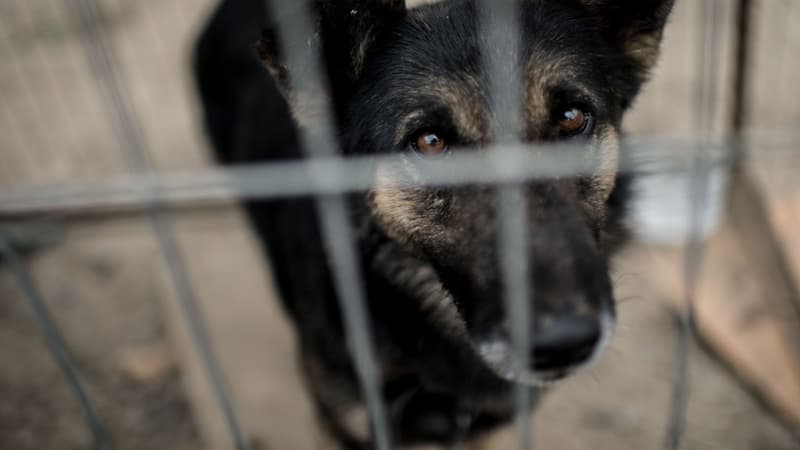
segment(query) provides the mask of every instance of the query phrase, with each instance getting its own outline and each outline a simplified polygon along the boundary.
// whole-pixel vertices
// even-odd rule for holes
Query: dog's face
[[[506,60],[520,75],[522,84],[518,108],[519,140],[530,143],[567,142],[582,147],[597,169],[596,174],[536,180],[523,186],[524,200],[519,206],[526,212],[532,323],[529,365],[522,368],[513,357],[498,254],[496,189],[490,186],[430,187],[398,187],[395,178],[413,179],[415,170],[427,164],[447,164],[448,154],[485,149],[499,138],[481,51],[477,8],[472,1],[450,1],[408,10],[398,1],[319,2],[320,38],[331,74],[334,105],[342,129],[344,150],[349,153],[397,153],[416,162],[401,168],[379,170],[368,203],[370,216],[387,235],[415,255],[430,275],[419,289],[421,302],[447,304],[453,312],[443,326],[457,328],[487,365],[504,378],[543,384],[564,377],[596,355],[614,325],[614,300],[606,262],[621,231],[620,221],[625,181],[616,174],[620,123],[657,55],[662,29],[672,5],[672,0],[526,0],[521,5],[522,36],[518,54]],[[261,46],[262,56],[279,81],[289,69],[282,65],[269,38]],[[287,96],[294,104],[296,117],[302,122],[314,116],[299,92]]]

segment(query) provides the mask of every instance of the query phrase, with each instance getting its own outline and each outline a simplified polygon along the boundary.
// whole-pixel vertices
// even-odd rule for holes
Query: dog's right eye
[[[574,107],[563,111],[559,121],[560,135],[563,137],[571,137],[586,134],[592,131],[593,119],[591,114],[579,108]]]
[[[447,151],[449,147],[446,139],[442,135],[442,134],[432,130],[424,130],[416,135],[416,137],[412,140],[410,145],[413,150],[420,155],[429,157],[439,155]]]

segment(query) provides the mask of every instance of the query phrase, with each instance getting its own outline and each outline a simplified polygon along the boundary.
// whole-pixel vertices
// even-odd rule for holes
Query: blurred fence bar
[[[153,193],[154,185],[149,180],[152,170],[152,158],[141,125],[132,107],[127,81],[121,77],[118,63],[110,46],[104,25],[102,8],[95,0],[70,0],[77,25],[80,29],[87,60],[98,91],[102,93],[102,98],[130,171],[144,175],[143,185],[148,193],[144,198],[147,202],[147,213],[175,289],[178,301],[185,316],[192,339],[213,387],[214,393],[237,450],[247,450],[249,445],[236,416],[233,400],[225,384],[223,372],[213,351],[213,346],[208,334],[208,327],[197,302],[197,297],[187,271],[175,233],[167,213]]]
[[[316,207],[333,277],[334,288],[340,301],[349,347],[352,351],[353,361],[370,417],[372,439],[377,450],[390,450],[392,446],[388,415],[382,393],[366,305],[366,299],[359,261],[357,254],[347,198],[340,193],[331,192],[316,197]],[[306,0],[265,0],[272,9],[280,33],[281,41],[290,71],[289,82],[293,89],[304,91],[304,96],[311,96],[319,109],[315,130],[301,129],[300,134],[301,147],[310,158],[330,157],[339,153],[335,143],[339,142],[332,106],[328,99],[328,87],[322,76],[324,63],[321,51],[314,37],[317,33],[313,28],[314,20],[311,15],[314,2]],[[336,181],[350,177],[351,173],[340,171],[319,171],[313,165],[307,173],[313,185],[326,178]]]
[[[523,57],[520,47],[521,31],[518,19],[523,4],[517,0],[485,0],[478,3],[480,36],[483,36],[481,49],[483,68],[489,81],[491,109],[496,118],[496,142],[507,145],[519,145],[519,118],[522,105],[523,94],[519,67]],[[497,193],[498,247],[499,264],[502,269],[505,309],[510,328],[513,351],[520,371],[529,366],[531,342],[531,291],[528,281],[529,265],[527,247],[527,211],[521,184],[498,185]],[[531,413],[531,388],[517,382],[514,387],[516,423],[520,450],[528,450],[533,447]],[[496,148],[495,164],[501,170],[515,166],[520,163],[504,148]]]
[[[584,156],[583,149],[564,145],[541,146],[504,146],[502,151],[456,152],[448,158],[446,165],[422,164],[396,156],[335,158],[312,158],[307,160],[199,170],[166,174],[134,174],[67,183],[22,185],[0,191],[0,215],[28,214],[50,210],[69,213],[142,208],[155,200],[164,206],[211,205],[245,199],[292,197],[367,191],[375,185],[374,172],[379,167],[414,164],[418,165],[419,177],[413,184],[437,186],[461,185],[473,183],[492,184],[520,183],[541,178],[586,174],[595,168]],[[629,174],[684,173],[692,167],[694,150],[700,142],[695,140],[666,140],[657,138],[624,140],[622,146],[636,151],[622,165],[621,170]],[[708,167],[724,168],[732,163],[727,145],[713,144],[706,148],[704,162]],[[760,149],[765,149],[778,158],[781,152],[792,150],[789,136],[782,138],[766,137],[757,141]],[[410,183],[401,179],[385,180],[400,186]]]
[[[697,49],[698,71],[696,82],[696,104],[695,109],[698,141],[692,169],[689,173],[687,196],[690,207],[687,239],[683,271],[683,301],[681,305],[675,371],[673,378],[672,401],[665,438],[665,450],[678,450],[685,426],[690,385],[689,353],[693,342],[694,308],[704,250],[704,211],[709,207],[712,172],[705,162],[712,143],[713,128],[717,115],[716,82],[720,74],[720,57],[721,41],[724,25],[721,21],[721,5],[719,0],[708,0],[697,4],[699,18],[704,25],[703,32],[698,36]]]
[[[36,288],[34,282],[7,236],[0,229],[0,254],[16,279],[19,287],[33,312],[51,355],[64,375],[72,391],[80,405],[86,418],[88,426],[92,433],[97,448],[104,450],[111,450],[115,448],[110,438],[105,425],[99,416],[74,363],[66,344],[52,319],[45,302]]]

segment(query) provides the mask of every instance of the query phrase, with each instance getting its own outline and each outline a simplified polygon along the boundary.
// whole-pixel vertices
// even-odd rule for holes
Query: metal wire
[[[373,446],[379,450],[390,450],[392,446],[387,410],[382,397],[375,353],[366,307],[366,296],[364,290],[346,198],[340,194],[330,193],[316,198],[316,208],[321,224],[322,236],[328,252],[335,290],[343,313],[346,335],[371,421]],[[300,146],[310,157],[329,157],[338,153],[334,143],[338,142],[333,116],[332,106],[327,99],[327,86],[322,77],[322,54],[314,43],[314,38],[317,34],[312,25],[312,2],[291,0],[266,1],[266,10],[272,12],[279,34],[279,40],[287,57],[287,66],[292,69],[289,74],[290,84],[295,91],[312,97],[319,109],[317,126],[313,133],[306,129],[300,132]],[[335,181],[346,177],[343,171],[323,172],[315,170],[312,165],[310,173],[312,183],[322,187],[319,181],[331,176]],[[287,10],[298,12],[286,15]]]
[[[54,98],[56,102],[60,120],[66,123],[70,136],[69,136],[71,144],[76,144],[79,139],[79,134],[77,125],[62,91],[58,86],[57,77],[53,69],[51,64],[48,64],[43,45],[42,39],[35,39],[32,45],[37,64],[46,75],[46,83],[48,91],[48,96]],[[30,2],[26,1],[19,2],[19,3],[27,24],[33,29],[35,28],[36,18]]]
[[[10,68],[17,85],[16,91],[21,97],[21,101],[28,113],[27,122],[31,124],[33,131],[31,138],[37,150],[48,152],[54,152],[58,144],[44,126],[44,122],[36,119],[45,116],[29,78],[21,66],[21,60],[11,40],[11,33],[6,30],[0,30],[0,51],[9,55],[8,61],[3,64]],[[35,158],[30,150],[25,149],[26,160],[33,163],[31,169],[43,162]],[[36,177],[35,171],[31,170],[30,175]]]
[[[532,312],[532,290],[528,283],[528,273],[529,261],[526,242],[526,205],[522,190],[519,186],[501,187],[498,198],[499,202],[498,214],[499,224],[498,230],[500,261],[505,289],[505,297],[507,316],[511,331],[511,340],[518,370],[527,370],[532,356],[533,341],[530,336]],[[522,383],[514,383],[514,390],[516,421],[519,438],[519,449],[526,450],[533,448],[531,412],[532,389]]]
[[[25,162],[17,163],[23,167],[27,166],[31,159],[28,152],[24,150],[26,146],[26,141],[17,117],[11,109],[5,95],[0,96],[0,115],[7,124],[8,130],[2,135],[8,136],[10,141],[16,145],[7,146],[4,147],[9,159],[3,161],[8,163],[8,174],[4,170],[2,174],[4,178],[7,176],[12,176],[14,164],[13,159],[19,159]],[[21,153],[22,158],[18,158]],[[17,151],[10,151],[9,148],[13,150]]]
[[[716,88],[719,77],[719,61],[722,27],[721,18],[722,4],[717,0],[707,0],[698,4],[700,21],[703,26],[699,37],[697,59],[700,70],[695,87],[696,103],[695,108],[697,131],[701,139],[696,149],[695,159],[688,181],[689,188],[687,193],[690,207],[687,241],[684,256],[683,291],[684,298],[679,317],[679,328],[677,344],[677,354],[672,392],[672,402],[667,427],[664,448],[668,450],[675,450],[679,448],[686,424],[686,414],[689,391],[689,357],[693,339],[694,307],[701,266],[705,248],[702,235],[704,211],[709,201],[711,172],[707,162],[706,148],[712,143],[714,126],[717,115],[716,100]]]
[[[65,64],[57,73],[48,65],[49,76],[53,77],[56,84],[53,88],[59,91],[58,95],[65,104],[65,114],[71,117],[68,123],[69,128],[78,126],[73,116],[79,113],[82,107],[84,112],[88,112],[94,104],[93,99],[81,94],[76,102],[75,98],[68,102],[63,93],[63,87],[58,86],[58,81],[63,80],[64,76],[74,76],[77,81],[81,81],[85,84],[78,89],[88,94],[91,87],[83,72],[83,61],[79,53],[80,49],[69,47],[61,49],[62,57],[66,59]],[[76,158],[83,162],[93,161],[96,165],[96,161],[81,141],[80,131],[76,128],[74,136],[72,151],[75,151]],[[58,9],[63,0],[45,0],[43,4],[48,11],[49,17],[59,17],[64,14]],[[27,5],[31,5],[30,1],[22,0]],[[84,104],[78,106],[78,101]]]
[[[503,144],[519,145],[518,117],[522,104],[520,100],[521,78],[518,67],[521,60],[519,45],[521,33],[518,17],[522,4],[517,0],[487,0],[479,3],[480,36],[484,36],[481,49],[484,67],[488,74],[491,109],[497,120],[497,141]],[[528,277],[527,213],[522,188],[519,184],[502,185],[497,193],[498,247],[499,261],[503,276],[504,299],[511,332],[511,343],[518,370],[525,371],[530,365],[532,301]],[[516,424],[520,450],[532,449],[531,388],[521,383],[515,383],[513,388]],[[497,164],[501,170],[515,166],[520,163],[502,149],[498,149]]]
[[[9,269],[15,278],[24,297],[34,314],[37,323],[53,358],[63,373],[84,414],[97,446],[104,450],[113,450],[114,447],[109,437],[106,426],[100,418],[90,398],[64,341],[51,318],[44,300],[36,288],[32,279],[7,236],[0,229],[0,253],[8,265]]]
[[[144,185],[146,189],[144,199],[148,205],[148,215],[176,292],[179,304],[185,316],[192,339],[211,383],[217,401],[236,448],[240,450],[247,450],[249,446],[236,416],[232,398],[225,385],[223,373],[214,354],[207,330],[207,325],[198,304],[174,230],[165,211],[156,197],[153,185],[149,180],[152,168],[146,141],[133,109],[124,83],[102,27],[102,11],[94,0],[71,0],[70,6],[78,25],[91,72],[111,117],[111,124],[117,136],[130,169],[145,175]]]
[[[449,156],[447,165],[428,165],[396,155],[343,158],[319,158],[172,173],[162,175],[149,173],[112,176],[104,179],[76,180],[66,184],[60,183],[13,187],[0,193],[0,213],[8,215],[50,211],[58,211],[64,213],[143,208],[157,199],[162,205],[201,204],[211,205],[240,198],[274,198],[347,193],[370,190],[375,184],[374,174],[377,168],[414,165],[418,176],[414,185],[441,186],[475,184],[503,184],[524,183],[532,180],[595,173],[596,169],[585,156],[585,148],[569,146],[525,146],[507,146],[503,152],[454,152]],[[625,173],[646,175],[652,173],[684,173],[691,168],[692,160],[687,150],[696,149],[699,141],[691,140],[670,143],[662,139],[622,141],[624,147],[642,148],[638,157],[626,159],[620,167]],[[718,168],[727,167],[731,162],[727,145],[711,144],[706,150],[708,164]],[[792,149],[790,140],[772,137],[758,140],[759,150],[776,157],[781,149]],[[399,178],[384,180],[402,187],[411,181]],[[555,151],[530,151],[548,149]]]

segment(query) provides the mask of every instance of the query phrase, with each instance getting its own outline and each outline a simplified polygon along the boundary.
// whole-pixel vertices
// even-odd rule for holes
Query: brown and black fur
[[[584,146],[598,174],[538,181],[525,185],[522,205],[528,216],[529,283],[533,292],[532,366],[523,370],[555,380],[566,375],[596,354],[614,318],[614,299],[608,272],[608,259],[625,237],[623,220],[630,179],[616,171],[620,158],[619,138],[622,119],[654,63],[673,0],[523,0],[520,12],[522,35],[518,55],[506,62],[516,65],[522,77],[518,139],[533,143],[565,141]],[[518,376],[504,372],[480,345],[508,340],[501,275],[498,270],[496,196],[492,186],[398,187],[388,182],[392,177],[414,175],[378,170],[374,189],[350,198],[374,336],[395,444],[446,444],[474,437],[510,420],[513,413],[511,386]],[[410,144],[421,130],[435,130],[450,143],[451,151],[480,151],[499,138],[481,55],[475,1],[450,0],[409,10],[397,0],[318,0],[313,2],[317,32],[308,42],[321,51],[327,64],[341,152],[347,155],[392,153],[418,159]],[[224,0],[197,45],[195,68],[208,128],[219,159],[224,162],[272,161],[300,157],[293,125],[314,127],[314,101],[290,89],[279,43],[261,0]],[[367,420],[344,333],[338,304],[312,198],[248,203],[249,214],[273,264],[282,299],[297,327],[303,366],[323,424],[344,449],[370,448]],[[560,113],[575,106],[592,116],[592,128],[579,136],[564,138],[559,131]],[[259,61],[251,47],[264,28],[258,47]],[[446,156],[430,164],[447,164]]]

